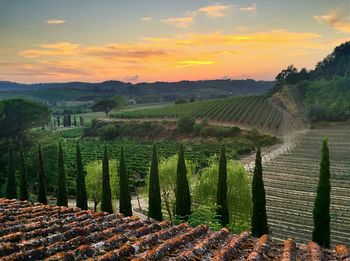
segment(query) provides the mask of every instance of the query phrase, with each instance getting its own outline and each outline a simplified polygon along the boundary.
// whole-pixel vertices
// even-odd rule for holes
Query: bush
[[[192,132],[194,127],[195,122],[195,118],[189,115],[185,116],[182,116],[178,119],[177,124],[177,128],[179,132]]]
[[[220,230],[222,226],[221,226],[219,218],[217,214],[217,210],[218,206],[216,204],[212,204],[208,206],[200,205],[193,211],[189,217],[188,222],[192,227],[195,227],[201,225],[207,225],[210,229],[215,230]]]
[[[187,100],[183,99],[177,99],[174,104],[176,105],[181,104],[187,103]]]

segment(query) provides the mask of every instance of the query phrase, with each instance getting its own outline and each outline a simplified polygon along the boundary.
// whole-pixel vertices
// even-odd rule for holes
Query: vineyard
[[[312,214],[313,207],[319,174],[320,151],[323,137],[328,137],[329,139],[331,170],[331,236],[332,244],[342,243],[349,244],[350,224],[350,196],[349,192],[350,186],[350,134],[347,128],[335,128],[327,129],[311,130],[294,146],[270,161],[264,162],[264,180],[267,197],[267,208],[269,220],[269,225],[273,236],[280,238],[290,237],[300,242],[305,242],[312,238],[313,221]]]
[[[197,118],[205,118],[214,121],[238,124],[239,125],[253,127],[266,130],[277,131],[288,128],[290,123],[290,117],[288,113],[278,106],[272,103],[268,96],[243,96],[239,97],[193,102],[182,104],[168,106],[163,108],[128,111],[122,112],[115,114],[115,117],[125,119],[148,118],[165,118],[178,117],[184,115],[191,115]]]

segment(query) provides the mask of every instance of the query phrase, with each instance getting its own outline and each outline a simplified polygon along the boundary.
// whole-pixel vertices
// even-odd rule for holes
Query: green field
[[[285,111],[270,101],[268,96],[241,96],[239,97],[235,97],[195,102],[168,106],[163,108],[135,110],[131,111],[117,112],[114,117],[126,119],[149,118],[161,118],[178,117],[184,115],[191,115],[197,118],[206,118],[210,120],[222,122],[229,122],[247,126],[270,130],[278,130],[283,127]]]

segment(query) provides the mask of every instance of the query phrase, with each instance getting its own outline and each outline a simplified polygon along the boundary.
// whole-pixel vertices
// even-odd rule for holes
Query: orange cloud
[[[226,16],[224,15],[234,7],[231,5],[222,5],[216,4],[218,5],[212,5],[201,8],[197,11],[205,13],[207,16],[212,17],[221,17]]]
[[[182,17],[172,18],[162,19],[161,21],[166,24],[180,28],[187,28],[193,24],[194,22],[194,17],[192,16],[188,16],[186,17]]]
[[[335,11],[331,11],[329,14],[318,16],[316,15],[312,17],[319,22],[324,22],[336,30],[340,32],[346,33],[350,33],[350,17],[348,17],[342,18],[339,14],[339,13]]]
[[[40,49],[29,49],[22,52],[19,54],[21,55],[28,58],[33,58],[43,56],[54,56],[71,55],[75,55],[80,45],[81,44],[75,44],[67,42],[58,42],[60,43],[48,44],[41,44],[38,46],[42,48]]]

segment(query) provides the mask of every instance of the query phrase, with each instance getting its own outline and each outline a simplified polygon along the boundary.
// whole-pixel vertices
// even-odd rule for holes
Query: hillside
[[[305,108],[304,115],[313,121],[345,121],[350,119],[350,42],[346,42],[335,48],[331,54],[318,63],[314,70],[308,71],[304,68],[299,71],[293,66],[290,66],[279,74],[276,78],[275,94],[286,86],[295,94],[301,98],[302,104]]]
[[[4,81],[0,82],[0,98],[19,97],[26,97],[48,101],[81,100],[93,100],[98,98],[119,95],[130,97],[140,102],[174,101],[180,98],[191,99],[192,97],[201,99],[218,97],[223,96],[232,96],[252,94],[260,94],[268,92],[273,86],[274,82],[270,81],[240,80],[205,80],[203,81],[190,81],[168,82],[140,83],[135,84],[116,81],[108,81],[97,83],[76,82],[60,83],[21,84],[17,83]]]
[[[94,260],[213,260],[219,261],[232,260],[284,260],[347,260],[350,251],[343,245],[335,247],[335,251],[321,249],[316,243],[310,242],[306,245],[297,245],[291,240],[284,241],[284,243],[271,240],[266,234],[259,239],[250,238],[248,231],[238,235],[230,234],[226,227],[218,231],[211,231],[204,224],[194,228],[184,223],[175,226],[166,221],[158,222],[148,219],[141,219],[135,216],[125,217],[119,214],[111,214],[80,209],[38,204],[33,205],[27,201],[19,201],[0,198],[0,222],[1,226],[0,235],[0,260],[85,260],[89,259]]]
[[[219,122],[219,124],[230,124],[250,128],[255,128],[272,132],[273,133],[280,133],[291,127],[292,119],[289,113],[280,106],[273,102],[270,96],[263,95],[261,96],[246,96],[195,102],[191,102],[183,104],[173,105],[166,107],[155,109],[137,110],[126,112],[117,113],[115,117],[131,119],[150,118],[160,118],[179,117],[185,115],[191,115],[196,118],[203,119],[207,119],[211,121]]]

